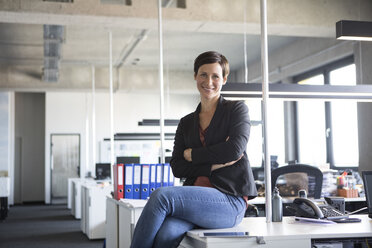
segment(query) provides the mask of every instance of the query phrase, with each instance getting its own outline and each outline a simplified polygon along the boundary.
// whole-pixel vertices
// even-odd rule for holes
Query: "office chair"
[[[281,191],[281,187],[279,185],[280,194],[283,194],[285,196],[298,196],[298,190],[304,189],[304,183],[308,182],[307,186],[308,188],[308,196],[318,199],[321,197],[321,193],[323,180],[323,175],[319,168],[313,166],[302,164],[296,164],[294,165],[289,165],[277,168],[272,171],[271,179],[272,191],[277,184],[277,179],[278,181],[279,176],[284,175],[286,179],[287,183],[290,183],[286,187],[284,191],[285,192]],[[295,183],[300,183],[300,186],[296,185],[290,185],[291,181]],[[308,174],[306,178],[303,177],[304,174]],[[292,193],[292,195],[285,194],[287,193]],[[291,174],[295,172],[296,174]],[[302,173],[298,175],[297,173]]]

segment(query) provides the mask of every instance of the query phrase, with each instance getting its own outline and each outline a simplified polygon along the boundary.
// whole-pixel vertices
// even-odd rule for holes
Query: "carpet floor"
[[[8,217],[4,220],[0,221],[0,248],[19,248],[23,247],[32,248],[44,248],[48,247],[59,248],[102,248],[103,246],[104,240],[89,240],[85,234],[80,230],[80,220],[76,220],[71,214],[66,205],[19,205],[10,207],[8,213]]]

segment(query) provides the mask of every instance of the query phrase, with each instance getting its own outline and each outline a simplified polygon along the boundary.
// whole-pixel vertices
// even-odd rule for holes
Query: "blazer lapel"
[[[218,121],[219,120],[220,120],[223,114],[223,112],[222,103],[224,99],[221,95],[220,97],[216,108],[216,110],[212,118],[207,131],[205,139],[206,145],[210,145],[209,141],[212,139],[208,138],[212,136],[210,135],[214,135],[217,130],[218,132],[218,127],[216,126]]]
[[[197,145],[197,147],[201,147],[202,145],[200,138],[199,127],[199,116],[201,105],[201,103],[200,102],[197,108],[194,113],[194,118],[193,133],[193,143]]]

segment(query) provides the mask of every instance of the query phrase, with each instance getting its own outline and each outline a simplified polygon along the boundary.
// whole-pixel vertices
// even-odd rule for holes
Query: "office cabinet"
[[[112,198],[112,196],[107,196],[106,199],[106,247],[109,248],[115,248],[119,247],[119,218],[118,201]]]
[[[124,199],[118,200],[119,211],[119,248],[129,248],[132,240],[132,238],[136,224],[141,214],[143,209],[147,202],[147,200]]]
[[[81,217],[81,180],[83,179],[75,178],[77,179],[72,179],[72,188],[71,207],[71,213],[76,219],[80,219]]]
[[[72,209],[72,203],[74,202],[73,199],[73,180],[78,179],[80,178],[68,178],[68,186],[67,193],[68,191],[67,198],[67,207],[68,209]]]
[[[112,184],[97,184],[93,185],[90,183],[86,184],[82,184],[81,191],[82,202],[81,221],[81,227],[82,231],[86,234],[89,239],[102,239],[106,237],[106,197],[111,194],[112,188]]]

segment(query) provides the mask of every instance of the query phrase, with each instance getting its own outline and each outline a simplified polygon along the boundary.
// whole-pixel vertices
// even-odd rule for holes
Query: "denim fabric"
[[[243,219],[246,208],[246,203],[242,197],[237,197],[223,193],[214,188],[193,186],[180,186],[178,187],[169,187],[159,188],[151,194],[150,198],[143,211],[137,223],[134,233],[131,248],[169,248],[178,246],[186,232],[194,228],[207,228],[211,229],[218,228],[227,228],[232,227],[240,223]]]

